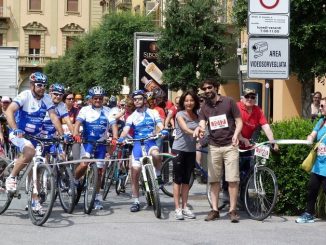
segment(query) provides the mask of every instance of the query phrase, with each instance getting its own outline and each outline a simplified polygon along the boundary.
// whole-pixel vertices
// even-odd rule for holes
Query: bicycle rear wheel
[[[75,187],[73,179],[73,175],[72,171],[69,166],[64,165],[60,165],[59,168],[58,177],[57,182],[58,180],[57,187],[57,192],[59,193],[59,197],[61,205],[64,211],[68,213],[72,213],[74,209],[75,205]]]
[[[13,198],[13,194],[7,193],[5,184],[6,180],[9,175],[11,171],[11,167],[10,169],[6,169],[7,165],[5,162],[0,162],[0,214],[4,213],[8,208]]]
[[[166,159],[163,164],[161,170],[162,182],[164,183],[159,187],[162,189],[163,193],[167,195],[168,196],[173,197],[173,183],[174,185],[173,178],[173,159],[175,159],[171,157],[167,159]],[[194,177],[194,172],[191,173],[189,184],[189,190],[190,190],[194,182],[195,176]]]
[[[28,205],[28,210],[29,216],[33,224],[40,226],[46,222],[50,215],[52,211],[53,206],[55,199],[55,183],[53,175],[50,167],[44,164],[40,164],[37,168],[37,180],[35,181],[34,180],[30,181]],[[43,215],[33,210],[32,204],[34,187],[33,182],[35,182],[37,187],[38,188],[37,192],[38,194],[37,198],[42,206],[44,213]]]
[[[110,188],[113,183],[114,177],[115,166],[115,162],[111,162],[107,168],[104,174],[104,180],[103,196],[103,200],[106,200],[106,198],[109,192]]]
[[[276,176],[272,170],[264,166],[262,166],[257,168],[256,176],[254,176],[254,171],[251,172],[246,184],[244,197],[245,209],[248,214],[252,219],[261,221],[268,217],[272,211],[276,203],[277,199],[278,188]]]
[[[149,195],[151,203],[153,207],[155,216],[158,218],[162,217],[161,216],[161,205],[160,201],[158,185],[156,179],[155,179],[152,165],[148,164],[144,166],[145,168],[145,173],[146,173],[149,190]]]
[[[96,192],[98,180],[98,169],[96,165],[96,163],[92,163],[91,165],[90,163],[89,169],[86,174],[86,184],[85,188],[84,205],[84,213],[86,214],[90,214],[94,207],[94,203],[96,195]]]

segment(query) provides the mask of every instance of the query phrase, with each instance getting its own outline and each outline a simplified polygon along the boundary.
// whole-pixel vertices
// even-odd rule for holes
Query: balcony
[[[132,6],[132,0],[116,0],[115,6],[117,7],[115,8],[124,9],[130,9]]]
[[[54,58],[50,57],[49,57],[37,55],[29,55],[27,56],[19,56],[19,67],[45,67],[46,64]]]
[[[0,19],[10,19],[11,13],[11,11],[9,7],[0,6]]]

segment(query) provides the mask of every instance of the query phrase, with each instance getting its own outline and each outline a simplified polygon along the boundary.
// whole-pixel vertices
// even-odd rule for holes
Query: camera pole
[[[267,79],[265,81],[265,103],[264,110],[265,108],[264,112],[265,110],[265,116],[268,122],[270,121],[270,114],[269,105],[270,89],[270,85],[273,80]]]

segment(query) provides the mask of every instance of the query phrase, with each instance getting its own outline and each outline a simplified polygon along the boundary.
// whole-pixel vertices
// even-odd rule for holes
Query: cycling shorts
[[[29,146],[35,148],[36,144],[36,142],[32,143],[32,142],[24,138],[20,138],[15,135],[14,136],[14,132],[11,132],[9,135],[9,139],[17,148],[18,146],[19,151],[22,152],[23,152],[23,150],[25,146]]]
[[[141,143],[139,142],[135,142],[133,147],[132,156],[132,166],[140,166],[140,159],[142,156]],[[152,150],[159,150],[158,146],[156,144],[155,140],[147,140],[149,141],[145,141],[145,149],[147,154],[150,155]]]
[[[93,151],[94,145],[90,143],[84,143],[86,144],[82,144],[81,147],[80,158],[91,158],[92,153],[94,152],[94,159],[104,159],[106,154],[106,146],[104,145],[97,145],[95,151]],[[104,160],[103,162],[97,162],[97,167],[99,168],[103,168],[105,164]]]

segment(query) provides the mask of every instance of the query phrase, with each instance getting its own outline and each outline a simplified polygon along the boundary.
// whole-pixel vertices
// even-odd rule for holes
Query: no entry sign
[[[289,13],[289,0],[250,0],[249,5],[249,12],[252,13],[260,13],[279,14],[285,14]]]

